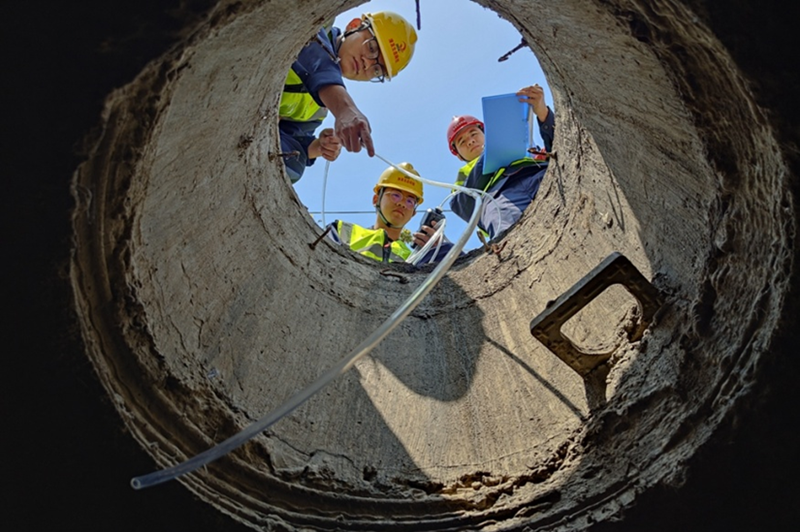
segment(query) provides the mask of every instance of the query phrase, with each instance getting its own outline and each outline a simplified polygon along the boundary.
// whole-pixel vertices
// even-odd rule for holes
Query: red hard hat
[[[479,126],[482,131],[484,130],[484,125],[482,121],[475,117],[470,115],[463,115],[459,116],[454,116],[447,130],[447,139],[450,150],[455,156],[460,156],[454,144],[455,137],[464,129],[470,126],[476,125]]]

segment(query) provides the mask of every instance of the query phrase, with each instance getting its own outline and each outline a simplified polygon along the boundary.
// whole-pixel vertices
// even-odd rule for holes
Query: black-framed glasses
[[[378,60],[381,56],[381,52],[374,33],[370,25],[367,25],[366,28],[372,36],[370,39],[365,40],[362,44],[366,46],[368,51],[366,55],[367,58],[375,60],[375,63],[369,67],[369,72],[371,73],[371,77],[370,81],[375,82],[384,82],[386,74],[385,67],[378,62]]]

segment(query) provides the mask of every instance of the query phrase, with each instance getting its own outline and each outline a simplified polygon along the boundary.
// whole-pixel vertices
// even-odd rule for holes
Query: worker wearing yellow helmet
[[[306,167],[311,165],[320,156],[330,161],[337,159],[342,146],[350,152],[359,152],[363,144],[370,157],[375,155],[369,120],[358,108],[345,88],[343,79],[379,82],[390,80],[406,67],[413,56],[417,35],[413,26],[397,13],[385,12],[366,13],[348,23],[343,32],[337,28],[323,29],[303,48],[289,71],[281,98],[279,112],[281,147],[289,177],[294,182],[300,179]],[[335,127],[323,130],[317,139],[315,132],[329,111],[335,116]]]
[[[376,211],[376,222],[368,229],[353,223],[336,220],[328,226],[328,236],[335,243],[347,246],[353,251],[380,262],[405,262],[413,252],[401,238],[401,233],[406,225],[416,213],[417,207],[424,202],[423,183],[392,166],[382,172],[373,189],[372,203]],[[442,252],[436,254],[432,251],[427,253],[418,264],[430,262],[443,256]],[[419,176],[417,171],[408,161],[396,165],[409,173]],[[424,244],[428,237],[427,233],[416,233],[413,238],[417,244]]]

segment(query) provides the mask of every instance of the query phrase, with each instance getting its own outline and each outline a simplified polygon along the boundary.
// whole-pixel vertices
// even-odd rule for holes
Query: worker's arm
[[[461,192],[454,195],[451,199],[449,204],[452,211],[463,220],[466,222],[470,221],[475,204],[475,199],[469,194]]]
[[[459,170],[456,179],[456,184],[466,188],[483,189],[479,182],[484,178],[483,174],[483,167],[484,153],[474,161],[466,165]],[[470,221],[475,204],[475,198],[471,195],[463,192],[459,192],[452,197],[450,201],[451,210],[459,217],[466,222]]]
[[[338,34],[338,30],[334,28],[330,37],[323,28],[314,40],[304,47],[291,67],[300,78],[306,88],[319,105],[327,108],[335,117],[335,134],[348,151],[359,152],[363,144],[370,156],[374,156],[374,150],[370,125],[366,117],[357,107],[344,86],[341,69],[335,59],[332,43]]]
[[[545,150],[548,152],[552,152],[554,139],[555,118],[553,112],[548,108],[546,108],[547,111],[545,120],[539,120],[539,131],[544,143]]]
[[[323,104],[335,116],[335,134],[340,140],[345,149],[351,152],[359,152],[363,144],[371,158],[375,153],[371,133],[371,128],[366,116],[359,110],[343,85],[328,85],[319,89],[319,97]]]

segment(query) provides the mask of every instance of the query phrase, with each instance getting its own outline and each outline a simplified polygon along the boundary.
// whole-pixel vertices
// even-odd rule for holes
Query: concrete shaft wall
[[[795,222],[787,162],[777,134],[730,55],[689,7],[674,0],[651,9],[646,2],[510,1],[481,2],[514,24],[540,59],[558,110],[556,158],[532,207],[506,237],[501,257],[474,251],[460,261],[407,320],[355,368],[253,442],[181,482],[201,498],[248,526],[265,528],[579,530],[617,515],[654,486],[681,483],[687,463],[732,415],[758,380],[761,359],[771,346],[790,286]],[[339,360],[380,323],[424,280],[426,272],[397,271],[408,283],[381,274],[380,266],[325,243],[309,248],[321,231],[304,212],[283,171],[278,145],[276,106],[287,68],[316,25],[358,2],[219,2],[206,19],[187,28],[181,41],[107,99],[101,128],[89,157],[74,175],[74,250],[71,279],[87,352],[129,431],[161,467],[175,464],[232,435],[278,405]],[[626,342],[623,333],[636,319],[630,296],[612,289],[571,323],[568,334],[589,351],[617,345],[606,384],[606,405],[588,405],[583,380],[529,334],[529,320],[613,251],[622,251],[665,295],[667,303],[641,342]]]

